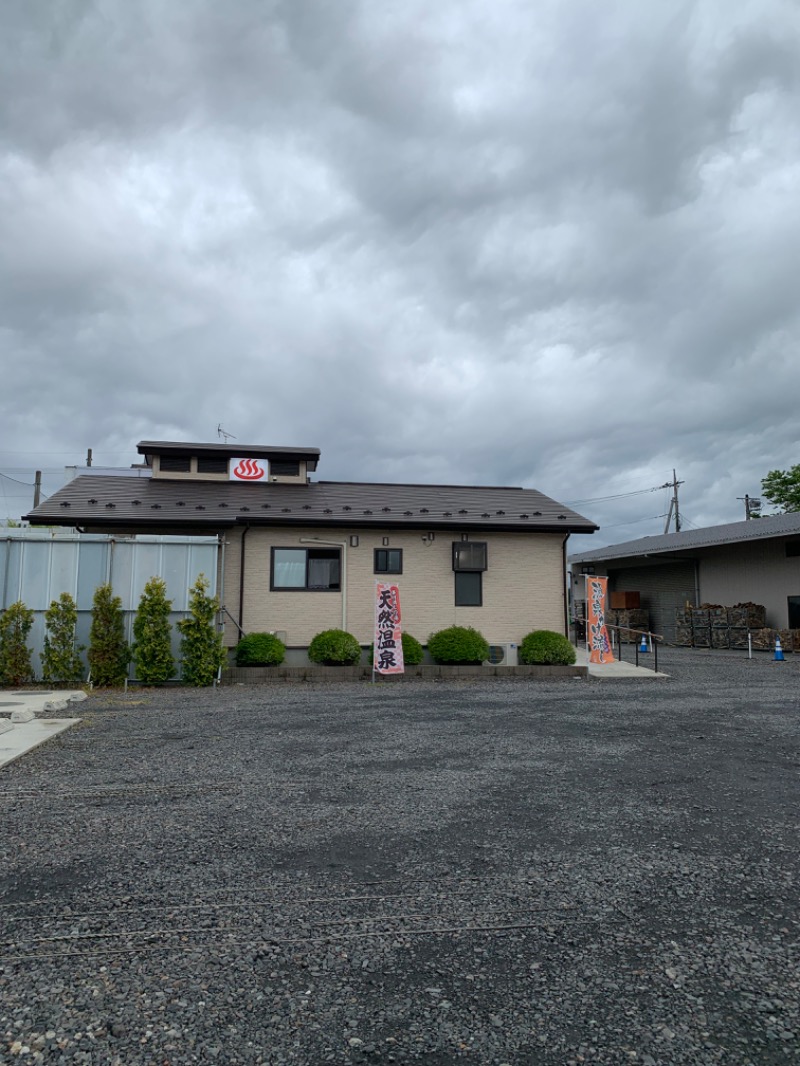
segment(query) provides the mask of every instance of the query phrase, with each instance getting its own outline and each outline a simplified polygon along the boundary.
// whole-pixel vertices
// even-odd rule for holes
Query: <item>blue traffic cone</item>
[[[774,657],[774,661],[785,661],[784,653],[783,652],[781,642],[779,637],[776,637],[775,650]]]
[[[641,641],[639,649],[639,653],[645,653],[649,652],[649,649],[646,638],[646,634],[642,633]]]

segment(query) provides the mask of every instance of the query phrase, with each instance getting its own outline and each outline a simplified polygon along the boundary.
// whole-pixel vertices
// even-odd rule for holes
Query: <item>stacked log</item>
[[[752,644],[753,650],[774,652],[776,638],[780,638],[784,652],[800,652],[800,630],[776,630],[766,626],[766,610],[764,606],[750,602],[745,602],[729,607],[717,604],[705,603],[695,608],[688,606],[676,609],[675,643],[679,646],[721,649],[746,649]]]
[[[766,610],[764,606],[749,602],[743,602],[728,608],[728,622],[731,627],[744,627],[748,629],[761,629],[766,627]]]
[[[748,648],[748,639],[749,629],[742,627],[732,627],[728,629],[729,648],[739,650]]]
[[[775,629],[765,627],[750,632],[753,650],[758,651],[774,651],[776,638],[778,634]]]
[[[649,612],[645,609],[632,609],[612,610],[607,613],[607,619],[610,624],[619,628],[615,631],[621,643],[640,643],[642,632],[648,632],[650,627]]]

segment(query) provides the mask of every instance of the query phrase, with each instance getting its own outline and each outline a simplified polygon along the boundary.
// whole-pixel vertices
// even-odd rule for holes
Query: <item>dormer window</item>
[[[227,458],[219,458],[198,456],[197,461],[197,474],[228,474],[228,462]]]
[[[169,472],[177,472],[186,473],[190,472],[191,466],[191,461],[189,456],[161,455],[159,464],[160,472],[164,473]]]
[[[270,475],[274,477],[299,477],[300,473],[300,465],[299,461],[278,461],[272,460],[269,465]]]
[[[139,453],[146,457],[147,465],[152,467],[153,476],[174,480],[195,479],[202,481],[227,481],[256,486],[277,482],[307,485],[309,472],[316,469],[319,458],[319,449],[295,448],[204,443],[144,441],[138,444]]]

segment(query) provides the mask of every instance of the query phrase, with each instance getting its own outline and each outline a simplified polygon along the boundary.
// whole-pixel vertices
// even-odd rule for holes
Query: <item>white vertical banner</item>
[[[400,599],[398,585],[376,582],[373,669],[382,674],[399,674],[404,672]]]

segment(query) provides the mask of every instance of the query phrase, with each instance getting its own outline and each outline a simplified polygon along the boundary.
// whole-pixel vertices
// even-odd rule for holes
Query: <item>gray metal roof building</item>
[[[716,526],[642,538],[569,555],[574,599],[582,598],[581,575],[590,568],[596,573],[609,575],[609,591],[639,591],[645,608],[649,610],[651,628],[668,636],[674,627],[675,609],[687,604],[714,603],[729,606],[739,602],[752,602],[766,606],[768,625],[777,628],[800,628],[800,513],[790,513]]]

